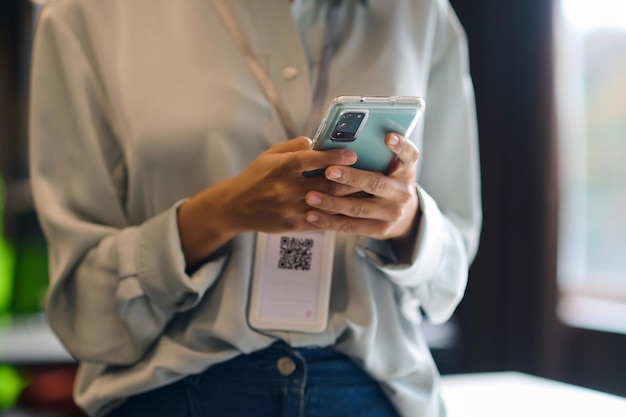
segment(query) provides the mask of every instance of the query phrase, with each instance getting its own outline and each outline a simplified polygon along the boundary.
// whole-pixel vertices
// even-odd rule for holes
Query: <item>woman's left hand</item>
[[[413,234],[419,206],[416,187],[416,175],[419,151],[413,142],[398,134],[390,133],[385,136],[385,143],[397,157],[387,173],[370,172],[350,167],[333,165],[325,169],[325,178],[337,184],[336,192],[326,193],[311,191],[306,194],[305,200],[313,209],[306,213],[306,220],[324,230],[332,230],[358,234],[378,239],[405,239]],[[368,198],[357,196],[352,192],[356,189],[372,197]],[[343,195],[348,189],[353,191],[348,195]]]

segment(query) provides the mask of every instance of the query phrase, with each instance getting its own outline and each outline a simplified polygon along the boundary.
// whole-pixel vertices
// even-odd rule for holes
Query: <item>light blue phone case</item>
[[[381,97],[341,96],[335,98],[331,104],[314,138],[312,149],[323,150],[342,148],[351,150],[357,153],[357,161],[353,166],[360,169],[372,171],[385,172],[395,156],[384,143],[385,136],[390,132],[395,132],[405,136],[409,136],[423,113],[425,106],[424,102],[420,97],[398,96]],[[363,117],[352,139],[352,132],[348,132],[346,138],[337,137],[341,133],[341,125],[351,123],[350,119]]]

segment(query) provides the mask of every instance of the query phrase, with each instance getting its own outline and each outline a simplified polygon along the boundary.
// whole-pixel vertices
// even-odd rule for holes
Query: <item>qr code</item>
[[[278,268],[281,269],[302,270],[307,271],[311,269],[312,252],[314,241],[313,239],[286,237],[287,236],[282,236],[280,244],[280,257],[278,263]]]

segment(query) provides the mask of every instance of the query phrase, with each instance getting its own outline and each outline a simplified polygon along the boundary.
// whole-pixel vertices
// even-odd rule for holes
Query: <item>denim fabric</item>
[[[250,355],[242,355],[232,360],[213,366],[201,374],[193,375],[173,384],[147,393],[132,397],[118,409],[112,412],[109,417],[288,417],[398,417],[397,413],[385,396],[379,385],[347,357],[328,349],[291,348],[282,344],[276,344]]]

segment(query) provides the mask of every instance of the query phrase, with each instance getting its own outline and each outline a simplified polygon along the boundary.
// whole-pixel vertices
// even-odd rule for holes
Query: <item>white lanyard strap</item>
[[[289,138],[293,138],[299,135],[297,126],[280,97],[275,85],[267,72],[258,60],[247,41],[237,21],[223,0],[212,0],[213,5],[236,43],[243,53],[253,74],[262,88],[267,98],[276,110],[284,128]],[[340,0],[331,0],[327,16],[327,26],[322,57],[313,100],[313,105],[307,123],[307,134],[315,133],[316,125],[320,122],[322,108],[328,84],[328,74],[331,60],[334,53],[338,31],[339,9]]]
[[[311,111],[309,115],[306,133],[312,135],[316,132],[318,124],[321,122],[324,100],[326,95],[328,85],[330,64],[336,48],[339,31],[340,4],[342,0],[331,0],[327,15],[327,25],[325,34],[324,45],[313,99],[313,103]]]

